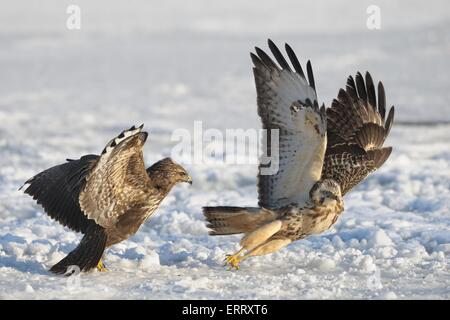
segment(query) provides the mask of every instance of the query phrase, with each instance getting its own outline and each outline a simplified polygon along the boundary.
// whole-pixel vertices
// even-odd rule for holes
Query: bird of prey
[[[107,271],[101,259],[105,249],[126,239],[137,232],[139,228],[153,213],[175,184],[182,182],[192,183],[192,179],[183,167],[168,158],[159,161],[146,169],[144,162],[142,149],[148,136],[147,132],[142,131],[143,125],[137,128],[134,126],[124,131],[108,143],[100,155],[86,155],[77,160],[69,160],[65,163],[55,166],[40,173],[25,182],[24,186],[28,185],[24,192],[29,195],[41,205],[49,216],[65,226],[84,235],[79,245],[64,258],[49,270],[55,274],[69,274],[68,266],[77,266],[82,271],[87,271],[96,267],[100,271]]]
[[[256,54],[251,53],[257,96],[258,113],[262,121],[263,129],[277,129],[279,134],[279,150],[272,150],[269,142],[267,154],[279,153],[279,171],[271,175],[263,175],[261,170],[264,166],[260,163],[257,186],[259,197],[259,207],[204,207],[203,211],[212,235],[244,234],[240,242],[241,249],[234,254],[227,255],[225,262],[232,268],[238,268],[241,261],[249,257],[272,253],[297,240],[326,231],[333,225],[344,210],[343,196],[383,164],[391,154],[392,148],[382,146],[393,124],[394,106],[390,109],[386,118],[386,103],[384,85],[379,81],[377,95],[371,75],[367,72],[364,77],[358,72],[355,78],[348,76],[345,90],[341,89],[329,108],[319,107],[311,62],[307,63],[306,76],[292,48],[286,43],[285,48],[292,67],[272,41],[268,40],[269,47],[278,65],[262,50],[256,47]]]

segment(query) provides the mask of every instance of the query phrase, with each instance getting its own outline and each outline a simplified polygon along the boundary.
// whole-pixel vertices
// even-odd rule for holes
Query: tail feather
[[[86,233],[77,247],[64,258],[50,269],[50,271],[56,274],[65,274],[68,270],[69,267],[75,265],[79,267],[80,271],[88,271],[96,267],[102,256],[105,248],[107,237],[104,229],[100,226],[94,223],[92,223],[88,228]]]
[[[212,230],[208,233],[211,235],[224,235],[246,233],[253,231],[263,225],[276,219],[277,215],[275,212],[262,208],[238,207],[220,206],[218,207],[203,207],[203,213],[208,223],[206,226]]]

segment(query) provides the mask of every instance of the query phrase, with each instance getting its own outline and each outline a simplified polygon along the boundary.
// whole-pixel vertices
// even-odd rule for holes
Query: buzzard
[[[260,164],[257,186],[259,197],[259,207],[204,207],[203,211],[212,235],[245,234],[240,242],[241,249],[234,254],[228,255],[225,260],[230,267],[238,269],[240,262],[249,257],[272,253],[294,241],[326,231],[335,223],[344,210],[343,196],[383,164],[391,154],[392,148],[382,146],[393,124],[394,106],[390,109],[386,118],[386,103],[384,85],[379,81],[377,95],[371,75],[367,72],[364,77],[358,72],[355,78],[348,76],[345,90],[341,89],[329,108],[319,107],[311,63],[308,61],[305,74],[292,48],[286,43],[285,49],[291,63],[292,68],[272,40],[268,40],[269,47],[278,65],[262,50],[256,47],[256,54],[251,53],[257,96],[258,112],[264,129],[279,129],[279,146],[277,151],[268,146],[268,154],[279,153],[279,169],[276,174],[264,175],[260,172],[264,166]]]
[[[65,274],[70,266],[76,265],[84,272],[96,267],[100,271],[106,271],[101,259],[105,249],[126,239],[137,232],[139,228],[153,213],[175,184],[186,181],[191,184],[192,180],[185,169],[168,158],[158,161],[146,170],[144,162],[142,149],[148,136],[147,132],[142,131],[143,125],[137,128],[134,126],[124,131],[108,143],[100,155],[86,155],[77,160],[68,159],[66,163],[55,166],[40,173],[25,182],[24,186],[28,185],[24,192],[29,195],[41,205],[49,216],[65,226],[84,235],[79,245],[64,258],[49,270],[57,274]]]

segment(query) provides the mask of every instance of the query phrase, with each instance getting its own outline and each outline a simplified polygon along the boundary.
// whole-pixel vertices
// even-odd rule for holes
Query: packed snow
[[[223,2],[137,1],[124,3],[46,0],[38,2],[16,1],[1,5],[0,16],[0,243],[0,299],[373,299],[450,299],[450,123],[449,102],[450,8],[448,1],[435,1],[432,7],[419,1],[397,2],[379,1],[382,17],[381,30],[368,30],[366,7],[374,1],[301,2],[297,1],[259,1],[257,5],[236,0]],[[224,256],[238,249],[239,236],[209,237],[200,211],[203,205],[256,205],[256,166],[238,164],[184,163],[194,180],[194,185],[178,185],[164,201],[155,215],[144,224],[135,236],[107,250],[105,262],[110,271],[106,273],[94,272],[68,278],[52,275],[47,270],[77,246],[81,236],[51,220],[31,198],[17,190],[26,179],[51,166],[87,153],[100,153],[107,142],[122,130],[143,123],[150,134],[144,152],[148,165],[170,154],[177,142],[170,140],[173,130],[183,128],[192,132],[196,120],[202,121],[203,128],[259,128],[249,52],[256,45],[265,49],[268,36],[281,45],[288,41],[303,62],[312,59],[319,99],[329,105],[349,74],[369,69],[374,79],[384,81],[388,103],[396,105],[396,122],[386,143],[395,149],[385,165],[345,197],[346,212],[328,232],[293,243],[275,254],[246,260],[238,271],[228,271],[223,265]],[[66,25],[66,6],[78,3],[82,13],[82,30],[67,30]]]

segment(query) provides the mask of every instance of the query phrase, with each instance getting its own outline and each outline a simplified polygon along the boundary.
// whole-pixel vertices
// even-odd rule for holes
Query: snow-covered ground
[[[450,100],[450,13],[448,1],[433,1],[433,6],[423,2],[359,1],[311,2],[287,1],[247,3],[240,1],[167,1],[163,2],[134,1],[117,4],[106,1],[15,1],[0,6],[0,299],[119,298],[155,299],[256,298],[268,299],[413,298],[450,298],[450,114],[447,107]],[[106,262],[111,272],[86,274],[69,280],[49,274],[47,270],[77,245],[80,237],[47,217],[29,197],[16,190],[30,176],[69,157],[99,152],[111,137],[133,124],[144,123],[151,134],[144,153],[148,164],[170,154],[175,142],[170,140],[172,130],[179,128],[193,129],[193,120],[202,120],[204,128],[259,128],[249,52],[255,44],[265,48],[267,36],[279,43],[289,42],[301,59],[312,59],[320,99],[328,105],[351,72],[370,70],[375,79],[384,81],[389,103],[396,105],[396,121],[387,144],[394,146],[394,152],[386,164],[345,198],[346,212],[332,229],[321,235],[297,242],[275,254],[245,261],[240,271],[228,271],[221,265],[224,255],[237,249],[238,236],[209,237],[201,215],[201,206],[219,204],[256,205],[256,166],[243,165],[185,164],[194,179],[194,186],[176,186],[157,212],[134,237],[108,250]],[[82,30],[66,30],[67,4],[80,4],[82,12]],[[383,28],[374,31],[366,28],[366,9],[369,4],[380,4]]]

